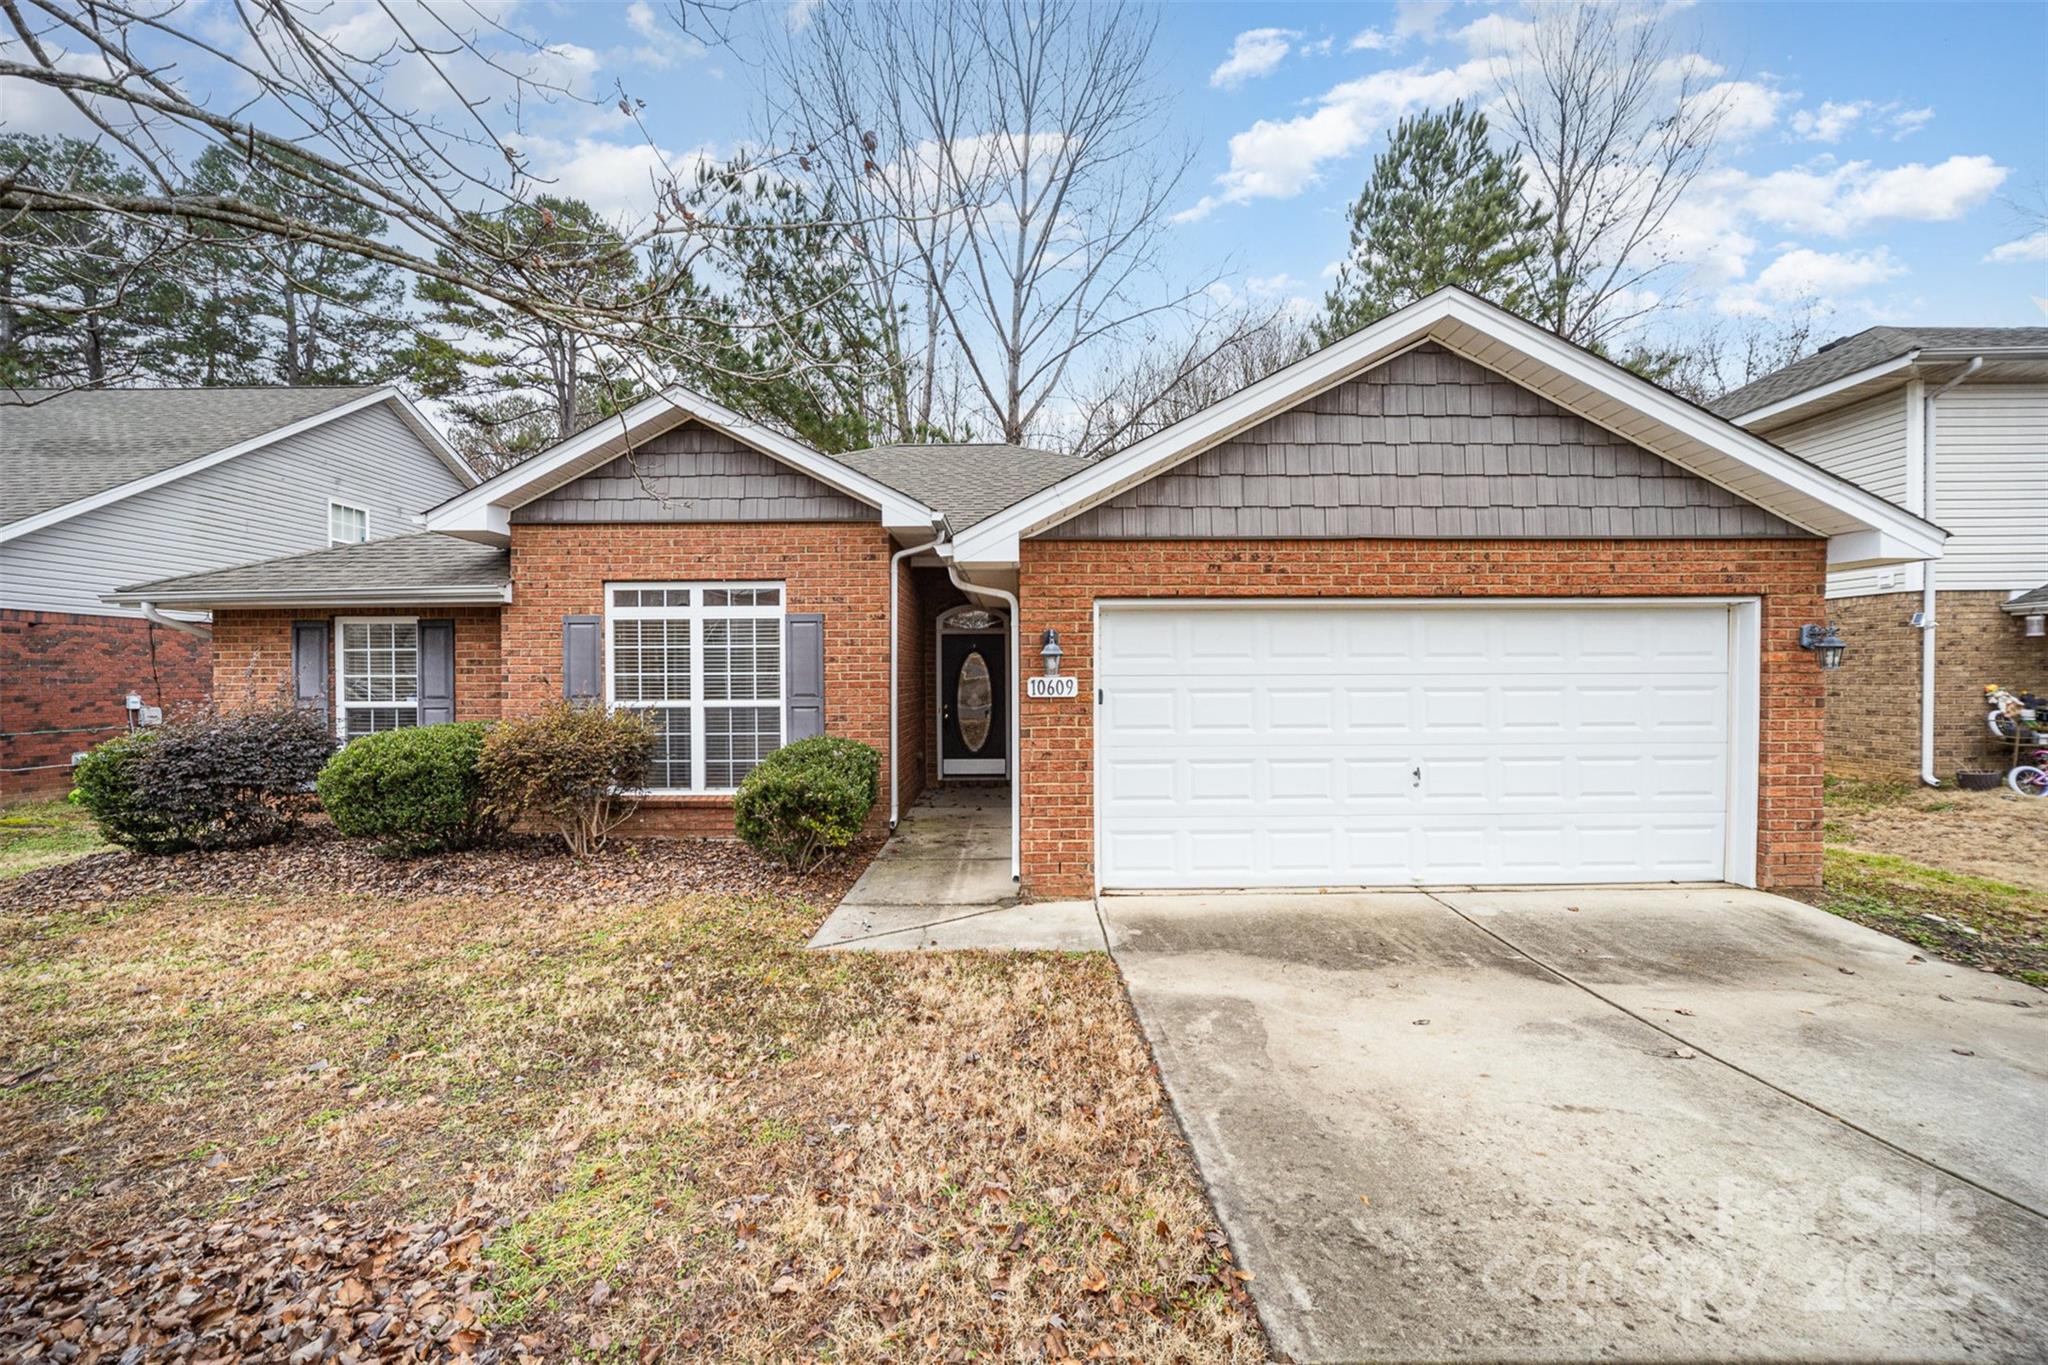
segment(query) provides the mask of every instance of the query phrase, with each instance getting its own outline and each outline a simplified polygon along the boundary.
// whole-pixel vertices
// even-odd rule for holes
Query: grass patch
[[[33,869],[69,861],[110,847],[99,835],[88,814],[63,799],[19,803],[0,808],[0,878],[16,876]]]
[[[1203,1361],[1260,1359],[1264,1347],[1106,956],[810,953],[802,947],[823,912],[789,897],[700,895],[644,906],[356,895],[290,899],[163,894],[107,906],[53,905],[0,919],[0,1270],[27,1251],[83,1246],[188,1213],[207,1218],[289,1217],[333,1207],[358,1220],[433,1218],[470,1195],[501,1219],[483,1252],[495,1321],[546,1342],[548,1357],[899,1358],[1125,1357]]]
[[[1830,846],[1824,852],[1824,885],[1815,902],[1831,912],[1881,930],[1957,962],[1990,968],[2035,986],[2048,987],[2048,893],[1980,876],[1935,868],[1895,856]]]

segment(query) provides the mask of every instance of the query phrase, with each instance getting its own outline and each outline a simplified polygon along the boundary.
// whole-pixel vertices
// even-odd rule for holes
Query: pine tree
[[[1526,200],[1523,174],[1510,157],[1492,148],[1486,116],[1458,102],[1442,113],[1428,112],[1402,120],[1375,161],[1369,180],[1351,210],[1350,245],[1315,329],[1319,343],[1328,344],[1442,287],[1458,286],[1517,312],[1527,311],[1525,264],[1542,249],[1545,214]]]

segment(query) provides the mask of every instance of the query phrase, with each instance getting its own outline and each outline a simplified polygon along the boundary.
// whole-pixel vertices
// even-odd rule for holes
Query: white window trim
[[[701,625],[706,619],[785,619],[788,606],[787,583],[776,580],[686,580],[682,581],[609,581],[604,584],[604,618],[603,663],[605,703],[608,709],[685,709],[691,712],[690,757],[691,787],[641,787],[643,793],[655,796],[731,796],[738,788],[705,786],[707,727],[702,720],[709,710],[764,706],[762,700],[718,701],[704,698],[704,646]],[[621,620],[687,620],[691,655],[690,697],[687,701],[666,704],[626,703],[623,708],[616,698],[614,670],[614,622]],[[706,589],[776,589],[779,596],[776,606],[704,608],[700,596]],[[621,607],[614,604],[617,591],[646,589],[689,590],[693,596],[688,607]],[[777,714],[778,735],[787,743],[788,663],[785,632],[778,631],[778,690],[772,704]]]
[[[416,628],[415,693],[410,705],[414,710],[417,726],[420,701],[418,693],[419,659],[417,631],[420,618],[414,616],[380,615],[366,616],[333,617],[330,623],[330,648],[332,655],[332,717],[337,737],[344,744],[348,742],[347,721],[349,710],[399,707],[407,704],[400,701],[351,703],[346,700],[344,668],[344,631],[348,625],[411,624]]]
[[[370,540],[369,511],[366,507],[345,503],[331,498],[328,503],[328,536],[330,548],[345,545],[366,543]],[[359,541],[338,540],[334,535],[334,512],[341,510],[360,514],[363,519],[363,539]]]

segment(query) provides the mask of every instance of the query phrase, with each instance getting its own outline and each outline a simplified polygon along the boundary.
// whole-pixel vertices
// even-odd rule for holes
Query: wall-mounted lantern
[[[1799,647],[1816,652],[1820,667],[1826,671],[1840,668],[1846,645],[1832,625],[1804,625],[1800,628]]]
[[[2030,613],[2023,617],[2023,635],[2028,638],[2042,638],[2048,635],[2048,614],[2038,613]]]
[[[1048,628],[1044,631],[1043,646],[1040,652],[1046,677],[1058,675],[1063,652],[1055,629]]]

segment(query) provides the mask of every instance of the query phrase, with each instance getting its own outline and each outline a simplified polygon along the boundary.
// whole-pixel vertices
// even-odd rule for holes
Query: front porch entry
[[[1009,624],[1003,613],[974,605],[959,605],[944,612],[936,620],[939,778],[1003,778],[1009,774],[1008,671],[1005,667]]]

